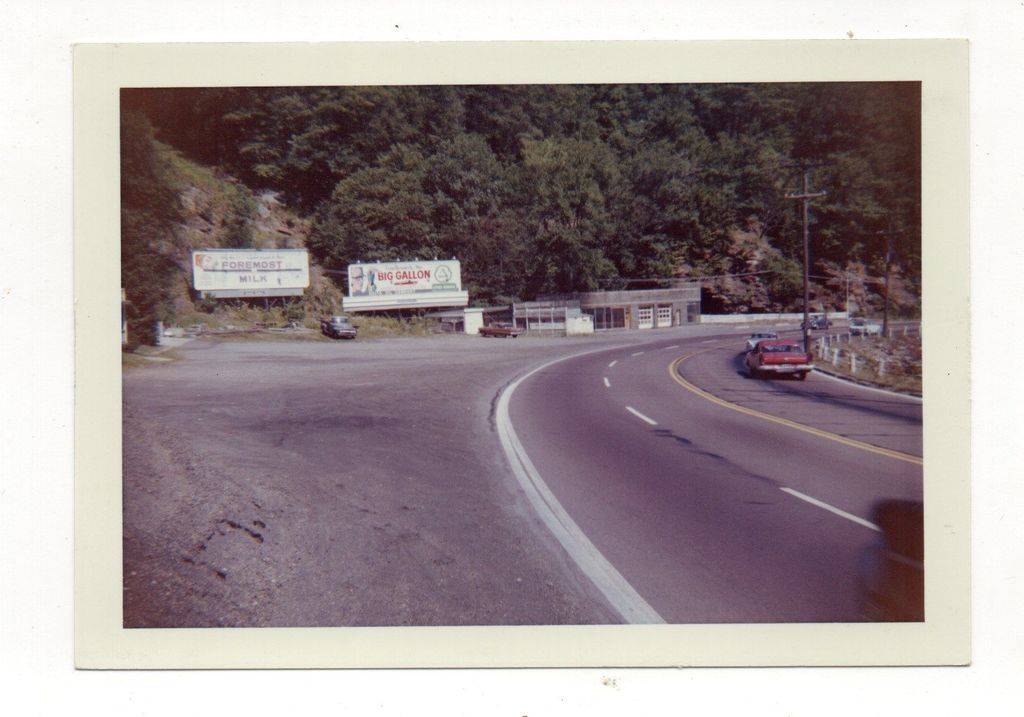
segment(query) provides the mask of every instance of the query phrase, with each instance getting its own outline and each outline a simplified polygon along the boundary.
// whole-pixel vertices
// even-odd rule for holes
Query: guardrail
[[[701,313],[700,318],[700,323],[711,324],[750,323],[769,321],[801,321],[805,315],[801,312],[788,312],[786,313],[753,313],[731,314],[711,314]],[[829,320],[845,320],[849,315],[844,311],[824,312]],[[822,315],[822,312],[814,312],[814,315]]]
[[[884,357],[877,357],[851,349],[849,346],[854,336],[847,330],[819,336],[813,340],[812,351],[820,360],[829,363],[838,370],[847,372],[856,377],[871,378],[882,378],[890,374],[892,367],[889,360]],[[921,324],[901,324],[903,325],[890,327],[886,334],[888,338],[893,339],[902,337],[921,336]],[[877,334],[867,336],[861,335],[856,338],[881,337]]]

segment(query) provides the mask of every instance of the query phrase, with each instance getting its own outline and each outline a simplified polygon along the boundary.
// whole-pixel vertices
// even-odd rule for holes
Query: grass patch
[[[152,368],[177,362],[183,358],[182,354],[174,349],[170,349],[162,351],[155,347],[147,346],[140,346],[135,352],[122,352],[122,369]]]
[[[320,333],[320,317],[302,314],[300,303],[290,307],[275,306],[266,308],[240,303],[217,306],[211,313],[199,310],[181,314],[175,323],[187,331],[195,328],[205,338],[234,341],[333,341]],[[440,336],[449,334],[442,331],[439,320],[423,317],[398,317],[364,314],[350,314],[349,319],[358,332],[358,339]],[[289,328],[294,323],[300,327],[282,331],[272,330]]]
[[[205,334],[202,338],[220,341],[243,342],[320,342],[332,340],[318,331],[273,331],[254,330],[246,331],[229,332]]]
[[[349,317],[352,325],[356,327],[360,338],[380,338],[422,336],[431,336],[441,334],[438,320],[423,317],[403,318],[356,314]]]
[[[171,169],[172,177],[180,191],[193,186],[211,195],[223,197],[245,196],[248,192],[245,186],[218,176],[212,168],[205,167],[186,158],[180,151],[175,148],[160,142],[155,142],[157,149],[163,152]]]
[[[908,393],[922,394],[922,360],[920,339],[916,335],[893,338],[871,337],[854,337],[847,343],[833,343],[832,348],[838,348],[837,362],[833,363],[832,349],[826,349],[825,354],[816,358],[815,364],[824,370],[844,377],[868,383],[892,390]],[[856,370],[854,371],[854,356],[856,360]]]

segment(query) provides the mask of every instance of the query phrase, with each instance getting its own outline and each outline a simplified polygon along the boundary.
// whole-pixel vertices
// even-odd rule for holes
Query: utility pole
[[[889,230],[886,234],[885,272],[884,279],[884,295],[883,324],[882,333],[883,337],[888,337],[889,311],[890,275],[890,268],[892,249],[892,240],[893,230],[891,216]]]
[[[845,277],[846,279],[846,292],[845,309],[847,317],[847,321],[849,321],[850,315],[850,276],[849,271],[847,268]]]
[[[809,299],[809,203],[811,199],[827,195],[825,191],[811,193],[810,188],[810,168],[807,164],[802,167],[803,173],[803,182],[802,193],[785,195],[785,199],[798,199],[802,201],[803,236],[803,310],[804,317],[802,331],[805,352],[810,352]]]
[[[892,259],[892,241],[893,237],[896,233],[893,214],[890,212],[889,216],[888,229],[878,233],[884,233],[886,237],[886,247],[884,265],[884,288],[883,319],[882,336],[888,336],[889,313],[890,273],[890,267]]]

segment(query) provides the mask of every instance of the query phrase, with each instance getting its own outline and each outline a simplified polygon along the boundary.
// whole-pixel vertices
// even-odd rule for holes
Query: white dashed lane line
[[[610,388],[610,383],[607,377],[603,377],[603,381],[604,385],[606,388]]]
[[[642,420],[648,424],[654,426],[658,425],[657,422],[629,406],[625,406],[626,410]]]
[[[644,351],[639,351],[631,354],[633,357],[639,356],[645,353]]]
[[[617,363],[619,361],[615,360],[612,360],[608,365],[609,369],[610,368],[614,367]]]
[[[667,350],[678,349],[679,347],[679,345],[672,345],[670,346],[664,347],[663,350]]]
[[[881,532],[881,528],[873,523],[809,496],[787,487],[780,487],[781,491],[828,511],[875,531]]]

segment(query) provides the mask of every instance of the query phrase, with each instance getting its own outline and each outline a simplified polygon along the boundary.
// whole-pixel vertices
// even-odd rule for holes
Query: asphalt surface
[[[511,400],[510,418],[537,472],[591,543],[666,622],[814,622],[855,621],[865,618],[857,576],[865,551],[875,543],[879,534],[865,525],[877,501],[893,498],[922,500],[922,467],[912,456],[921,454],[921,403],[912,399],[875,392],[813,374],[805,381],[748,379],[742,370],[742,337],[722,339],[664,339],[645,346],[599,352],[554,364],[521,383]],[[673,363],[681,377],[720,400],[837,434],[829,437],[727,407],[685,388],[671,376]],[[846,439],[908,454],[902,460],[848,443]]]
[[[521,381],[509,399],[510,420],[543,481],[597,549],[666,622],[840,621],[861,619],[855,582],[858,556],[878,536],[872,529],[781,490],[793,490],[855,516],[868,516],[875,501],[889,497],[921,499],[921,466],[730,409],[686,389],[670,375],[670,365],[684,355],[679,376],[722,399],[901,453],[921,455],[920,404],[811,375],[806,382],[752,381],[738,374],[743,328],[689,327],[575,339],[445,337],[325,343],[195,341],[176,349],[182,360],[124,372],[124,624],[129,627],[559,624],[617,623],[626,618],[528,500],[497,437],[496,404],[513,380],[554,359],[563,359]]]
[[[520,492],[494,434],[493,405],[500,388],[526,367],[581,348],[637,340],[633,337],[502,340],[460,336],[330,342],[191,342],[173,350],[183,358],[123,373],[124,470],[124,624],[129,627],[539,624],[615,623],[620,619],[539,520]]]

